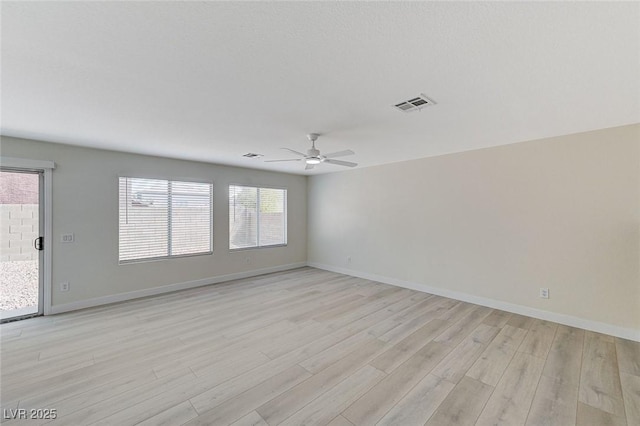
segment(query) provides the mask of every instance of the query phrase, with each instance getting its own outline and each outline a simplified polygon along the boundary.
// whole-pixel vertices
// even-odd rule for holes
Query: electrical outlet
[[[61,282],[60,285],[60,291],[63,292],[69,291],[70,285],[70,283],[68,282]]]
[[[61,242],[64,243],[73,243],[74,241],[74,234],[72,233],[68,233],[70,234],[62,234],[61,237]]]
[[[540,288],[539,293],[539,297],[541,298],[548,299],[549,297],[549,289],[547,288]]]

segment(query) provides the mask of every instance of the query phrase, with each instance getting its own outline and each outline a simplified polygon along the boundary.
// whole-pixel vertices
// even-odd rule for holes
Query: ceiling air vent
[[[258,158],[263,156],[263,154],[249,153],[245,154],[244,153],[243,157],[252,158]]]
[[[435,102],[425,96],[425,95],[421,94],[420,96],[400,103],[395,105],[396,108],[404,112],[410,112],[414,111],[419,110],[427,106],[435,105]]]

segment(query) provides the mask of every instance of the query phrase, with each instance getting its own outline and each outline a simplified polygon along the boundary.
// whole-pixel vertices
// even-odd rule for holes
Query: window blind
[[[119,177],[119,261],[122,263],[140,260],[199,254],[212,254],[212,183],[187,182],[127,177]]]
[[[286,226],[287,216],[287,189],[266,188],[233,185],[229,186],[229,249],[236,249],[287,245],[287,230]]]

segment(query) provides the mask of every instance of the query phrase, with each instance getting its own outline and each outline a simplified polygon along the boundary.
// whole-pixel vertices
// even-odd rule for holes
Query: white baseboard
[[[554,322],[565,325],[597,332],[635,341],[640,342],[640,330],[621,327],[609,324],[568,315],[543,310],[474,295],[426,285],[354,270],[313,262],[307,262],[308,266],[383,283],[445,297],[531,317]]]
[[[298,263],[282,265],[254,270],[235,273],[207,278],[140,290],[99,297],[80,301],[51,306],[51,314],[55,314],[114,303],[145,297],[198,287],[219,283],[232,280],[247,278],[264,274],[283,271],[307,266],[306,262],[300,262]]]

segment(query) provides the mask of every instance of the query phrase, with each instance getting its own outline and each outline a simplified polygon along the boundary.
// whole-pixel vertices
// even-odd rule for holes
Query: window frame
[[[117,175],[117,195],[118,199],[117,204],[118,214],[117,212],[118,228],[117,251],[118,265],[122,265],[151,262],[173,259],[201,256],[209,256],[214,254],[214,182],[209,180],[204,180],[192,178],[165,178],[142,176]],[[120,233],[121,229],[120,204],[120,180],[124,178],[127,179],[141,179],[148,180],[167,181],[169,191],[171,181],[172,182],[205,184],[209,185],[210,208],[209,215],[209,238],[210,250],[205,252],[161,256],[157,256],[122,260],[120,258]],[[167,219],[170,223],[170,219],[172,214],[168,206]],[[167,244],[171,245],[171,238],[169,235],[167,239]],[[167,226],[168,232],[172,229],[169,222]],[[168,252],[171,251],[169,245]]]
[[[252,184],[247,184],[229,183],[227,187],[227,203],[229,203],[229,194],[231,186],[253,188],[258,189],[257,194],[257,205],[258,217],[256,222],[257,224],[257,238],[256,236],[257,246],[232,248],[231,245],[231,239],[230,218],[227,219],[228,231],[228,236],[227,241],[228,249],[230,253],[250,250],[280,248],[288,246],[288,218],[289,220],[288,211],[288,187],[265,185],[256,186]],[[260,236],[259,231],[260,200],[259,189],[276,189],[285,191],[284,208],[284,244],[259,245]],[[227,214],[229,213],[230,205],[227,205]]]

